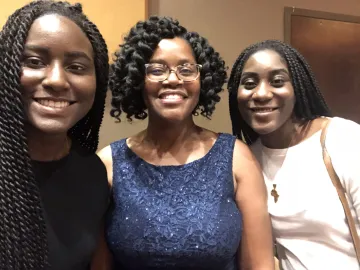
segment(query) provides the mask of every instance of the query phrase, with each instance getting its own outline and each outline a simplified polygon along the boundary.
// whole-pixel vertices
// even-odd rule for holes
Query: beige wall
[[[178,19],[180,23],[190,30],[198,32],[209,39],[210,43],[220,52],[230,69],[240,52],[247,46],[253,43],[266,39],[278,39],[283,40],[283,10],[285,6],[301,8],[360,16],[360,0],[184,0],[180,1],[172,0],[149,0],[149,15],[155,15],[170,16]],[[213,118],[209,121],[201,117],[197,117],[197,123],[205,127],[216,131],[231,132],[231,127],[228,110],[227,92],[223,92],[220,104],[218,104]]]
[[[73,3],[82,2],[84,12],[98,27],[106,41],[109,49],[109,55],[112,54],[120,42],[124,33],[128,31],[130,27],[138,21],[145,18],[145,6],[146,0],[90,0],[68,0],[68,2]],[[0,25],[4,25],[9,15],[10,15],[17,9],[30,2],[29,0],[13,0],[9,1],[1,0],[0,8]]]

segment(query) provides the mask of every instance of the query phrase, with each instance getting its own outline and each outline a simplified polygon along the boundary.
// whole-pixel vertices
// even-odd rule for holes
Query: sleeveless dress
[[[114,269],[130,270],[135,269],[172,270],[176,269],[199,270],[237,270],[237,251],[240,243],[242,226],[241,214],[235,203],[232,166],[235,137],[227,134],[220,134],[214,145],[204,157],[184,165],[164,166],[157,166],[148,163],[135,154],[127,145],[125,139],[115,142],[111,144],[113,163],[113,193],[112,204],[106,223],[106,239],[114,259]]]

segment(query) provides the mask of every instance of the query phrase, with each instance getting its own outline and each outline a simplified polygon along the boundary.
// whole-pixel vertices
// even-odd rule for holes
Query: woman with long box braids
[[[329,109],[322,95],[310,66],[302,55],[289,45],[279,41],[267,40],[250,46],[243,51],[234,64],[229,81],[229,101],[233,133],[248,144],[261,165],[268,192],[268,208],[271,216],[277,253],[281,268],[286,270],[319,269],[345,269],[352,270],[359,269],[359,263],[356,254],[348,220],[354,220],[354,232],[359,228],[360,206],[360,171],[359,167],[360,153],[360,126],[355,122],[339,117],[332,117]],[[342,194],[346,193],[343,202],[350,207],[347,220],[337,189]],[[339,189],[335,188],[332,179],[337,179],[332,172],[331,165],[339,179]]]
[[[94,154],[98,145],[99,129],[102,121],[108,78],[108,55],[106,45],[96,26],[84,15],[80,4],[72,5],[66,2],[34,1],[16,11],[9,17],[0,34],[0,203],[0,269],[12,270],[73,269],[88,269],[101,234],[103,217],[107,207],[109,190],[106,177],[106,169],[98,157]]]

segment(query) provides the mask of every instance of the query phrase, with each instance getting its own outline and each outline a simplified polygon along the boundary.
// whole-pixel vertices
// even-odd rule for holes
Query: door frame
[[[355,23],[359,23],[360,25],[360,16],[356,16],[341,14],[327,12],[310,10],[306,9],[302,9],[294,7],[284,7],[284,42],[291,45],[291,22],[292,16],[300,16],[326,20],[346,22]]]

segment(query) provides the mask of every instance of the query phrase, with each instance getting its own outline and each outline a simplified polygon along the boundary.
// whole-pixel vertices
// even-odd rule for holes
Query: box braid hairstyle
[[[234,135],[243,140],[250,145],[258,138],[258,134],[247,124],[241,116],[238,109],[237,95],[244,66],[249,58],[258,51],[267,50],[272,50],[278,53],[286,63],[290,72],[291,82],[294,89],[295,99],[294,114],[298,119],[307,120],[311,120],[321,116],[331,116],[330,111],[319,89],[317,82],[309,65],[303,56],[296,50],[290,46],[280,41],[274,40],[268,40],[251,45],[245,49],[236,60],[231,71],[228,85],[229,93],[229,105],[232,124],[232,130]]]
[[[98,145],[99,129],[102,121],[108,80],[108,59],[107,48],[103,38],[96,27],[82,12],[81,4],[72,5],[66,2],[57,2],[42,0],[32,2],[16,11],[9,17],[0,34],[0,144],[0,269],[15,270],[38,270],[47,269],[49,265],[48,258],[48,249],[46,228],[41,204],[40,191],[32,170],[31,160],[29,156],[26,133],[24,127],[26,117],[23,109],[20,79],[22,70],[22,55],[29,30],[34,21],[41,16],[48,14],[57,14],[68,18],[77,24],[86,35],[93,47],[97,82],[96,92],[94,104],[88,114],[75,125],[69,132],[69,136],[79,144],[88,153],[94,153]]]
[[[115,52],[114,62],[111,67],[112,71],[110,75],[109,83],[109,87],[112,92],[112,105],[111,116],[120,121],[120,116],[123,111],[127,114],[127,119],[131,122],[133,117],[136,119],[145,119],[147,116],[145,103],[143,97],[143,92],[145,80],[145,66],[149,61],[157,47],[159,42],[163,39],[171,39],[176,37],[180,37],[186,40],[190,45],[192,49],[197,63],[203,65],[200,73],[201,87],[199,101],[193,113],[195,115],[200,114],[207,118],[210,118],[215,108],[215,104],[220,101],[220,97],[217,93],[221,92],[227,76],[224,62],[217,52],[211,47],[206,39],[195,32],[189,32],[175,20],[169,17],[163,17],[151,16],[148,20],[138,22],[124,39],[124,43],[120,47],[119,51]]]

